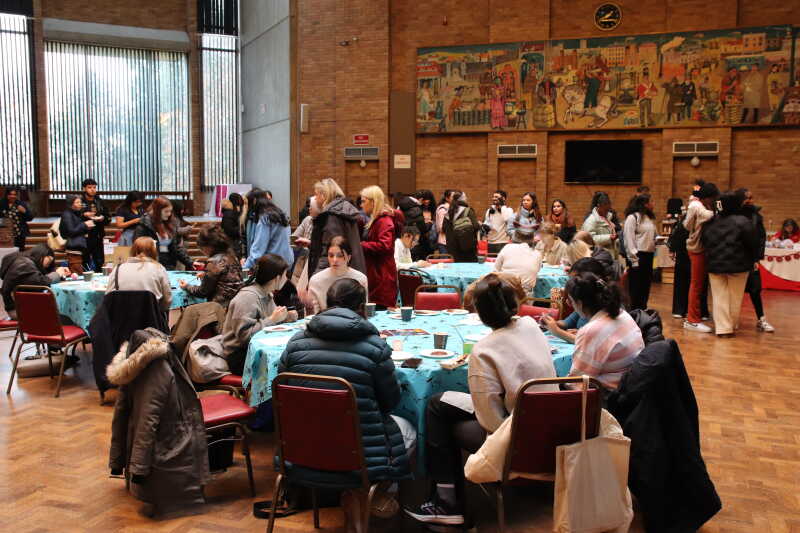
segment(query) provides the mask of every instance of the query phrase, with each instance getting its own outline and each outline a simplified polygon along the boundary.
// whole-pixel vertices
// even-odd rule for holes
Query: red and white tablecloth
[[[224,184],[222,185],[216,185],[213,191],[210,209],[210,213],[214,216],[221,216],[221,202],[233,193],[237,193],[243,196],[247,194],[252,188],[252,184]]]
[[[764,289],[771,289],[800,291],[800,250],[789,249],[767,248],[765,254],[765,258],[761,261],[759,266],[761,271],[762,285]]]

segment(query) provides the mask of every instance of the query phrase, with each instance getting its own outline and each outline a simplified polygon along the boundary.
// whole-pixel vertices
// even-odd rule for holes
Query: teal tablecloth
[[[487,262],[482,264],[476,263],[443,263],[423,269],[435,279],[437,284],[453,285],[459,288],[462,294],[468,285],[482,276],[494,270],[494,263]],[[555,287],[562,288],[566,285],[568,278],[562,267],[551,266],[547,265],[541,268],[538,274],[533,296],[540,298],[550,298],[550,290]]]
[[[51,285],[57,301],[59,312],[72,320],[74,324],[86,330],[97,308],[102,303],[109,277],[95,275],[91,282],[78,281],[74,282],[63,282]],[[172,289],[172,308],[177,308],[206,301],[207,300],[192,297],[179,286],[179,280],[183,279],[192,284],[200,284],[194,273],[169,271],[168,275]]]
[[[423,363],[416,369],[396,367],[396,375],[401,388],[401,401],[393,413],[409,420],[417,427],[419,464],[424,465],[424,451],[425,433],[424,414],[427,401],[431,396],[448,390],[468,392],[467,365],[451,370],[446,370],[441,367],[438,359],[423,358]],[[416,316],[409,322],[391,318],[389,312],[378,312],[371,321],[379,331],[406,329],[422,329],[430,334],[424,335],[390,336],[386,339],[390,346],[398,339],[403,341],[403,351],[416,355],[422,350],[433,348],[433,332],[445,332],[449,334],[447,348],[459,354],[463,351],[461,337],[485,336],[492,330],[479,323],[473,324],[477,319],[476,315],[450,315],[443,313],[433,316]],[[290,331],[278,332],[260,332],[253,336],[250,343],[244,369],[243,385],[250,388],[250,405],[255,406],[271,399],[271,383],[278,373],[278,364],[286,344],[306,322],[300,321],[289,325],[297,328]],[[574,346],[547,333],[547,337],[551,347],[557,350],[553,355],[553,360],[558,377],[567,375],[571,366]],[[460,324],[466,320],[472,324]]]

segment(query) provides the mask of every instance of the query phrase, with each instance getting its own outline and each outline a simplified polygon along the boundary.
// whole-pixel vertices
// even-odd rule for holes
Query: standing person
[[[11,227],[13,239],[13,245],[21,251],[25,251],[26,239],[30,233],[28,222],[33,220],[34,213],[27,203],[20,200],[19,197],[20,193],[18,189],[11,187],[6,189],[4,197],[0,202],[0,217],[7,218],[11,221]]]
[[[754,205],[753,193],[747,187],[736,190],[737,195],[741,195],[743,200],[742,214],[749,219],[758,239],[758,247],[756,251],[753,269],[749,271],[745,289],[749,295],[757,317],[757,330],[773,334],[774,328],[766,319],[761,295],[762,285],[759,267],[759,262],[765,258],[766,232],[763,222],[763,217],[760,212],[762,207]]]
[[[250,204],[247,227],[248,255],[243,266],[248,269],[254,266],[259,257],[271,253],[281,256],[288,265],[292,265],[294,261],[294,256],[291,250],[289,239],[290,230],[288,219],[283,211],[268,198],[265,192],[261,192],[254,196],[254,203]]]
[[[721,208],[717,215],[705,224],[701,238],[705,250],[712,294],[713,313],[716,335],[725,337],[732,336],[738,327],[741,306],[748,275],[758,254],[759,240],[755,229],[748,218],[742,214],[743,196],[733,191],[728,191],[721,195],[718,203]]]
[[[102,268],[105,262],[104,242],[105,232],[105,226],[111,221],[111,217],[103,202],[97,194],[97,182],[93,179],[90,178],[83,180],[82,185],[83,191],[82,195],[83,207],[82,216],[87,220],[92,220],[95,225],[90,230],[86,239],[87,243],[84,261],[90,268],[93,266],[95,272],[102,272]]]
[[[446,235],[448,253],[453,256],[454,262],[477,262],[477,233],[480,227],[473,209],[468,205],[466,193],[457,190],[453,194],[449,209],[444,221],[444,227]]]
[[[416,261],[424,260],[436,250],[435,212],[436,208],[435,199],[432,192],[426,189],[421,189],[414,193],[415,198],[420,202],[423,219],[423,227],[419,229],[419,237],[418,242],[412,250],[412,258]],[[408,224],[404,222],[401,226],[407,226]]]
[[[672,311],[673,318],[685,318],[688,310],[689,293],[689,289],[691,277],[691,266],[686,244],[689,234],[683,225],[685,214],[679,218],[672,231],[667,241],[667,246],[675,262],[674,271]]]
[[[341,236],[335,236],[331,241],[327,250],[327,258],[329,267],[313,275],[308,283],[308,289],[310,300],[310,306],[315,314],[328,309],[327,294],[330,287],[339,279],[348,278],[356,280],[368,292],[369,285],[367,276],[349,266],[352,256],[352,250],[347,240]]]
[[[689,234],[686,244],[691,264],[691,277],[689,293],[689,307],[683,327],[688,330],[706,333],[712,332],[710,327],[702,323],[700,299],[705,287],[707,275],[707,259],[701,237],[701,231],[704,224],[714,216],[712,206],[719,194],[717,187],[712,183],[703,183],[692,195],[683,224]]]
[[[518,243],[524,241],[519,237],[524,234],[528,234],[532,236],[538,229],[542,220],[542,216],[540,211],[536,194],[532,192],[527,192],[521,197],[520,207],[515,216],[510,219],[508,223],[507,230],[508,234],[512,237],[512,241]]]
[[[230,371],[237,375],[242,375],[248,347],[252,336],[266,327],[284,322],[293,322],[298,319],[297,311],[289,311],[286,307],[274,305],[273,293],[280,290],[286,282],[288,265],[281,256],[269,253],[257,259],[251,275],[247,282],[230,302],[222,329],[222,342],[223,356],[226,360]]]
[[[571,215],[570,216],[566,203],[562,200],[556,199],[552,201],[550,211],[545,217],[545,221],[554,224],[559,237],[563,242],[567,243],[571,241],[577,231],[576,223]]]
[[[245,257],[242,240],[245,233],[246,215],[245,200],[239,193],[233,193],[229,195],[228,199],[223,201],[221,205],[222,209],[222,214],[221,227],[225,234],[228,238],[234,251],[238,257]]]
[[[486,210],[483,226],[484,230],[487,234],[489,253],[498,253],[510,240],[508,232],[508,227],[509,223],[515,216],[513,209],[506,205],[507,197],[507,193],[502,190],[497,190],[492,194],[490,207]]]
[[[115,213],[115,226],[122,232],[118,243],[119,246],[132,246],[133,242],[133,238],[136,228],[144,214],[143,204],[145,199],[144,193],[137,191],[132,191],[127,194],[125,199]]]
[[[216,302],[226,309],[231,300],[241,288],[243,281],[243,277],[240,263],[227,237],[219,226],[205,226],[198,235],[197,245],[208,258],[206,262],[203,276],[200,285],[190,285],[184,280],[179,281],[180,287],[190,295],[197,297],[205,298],[209,301]]]
[[[59,227],[59,233],[66,241],[65,249],[69,270],[77,274],[83,274],[87,255],[87,235],[95,226],[94,220],[84,218],[81,213],[84,209],[82,196],[72,195],[67,195],[66,201],[67,207],[61,216]]]
[[[326,178],[314,184],[316,202],[321,211],[314,219],[309,248],[308,271],[309,277],[319,271],[328,267],[327,260],[324,253],[333,237],[340,235],[346,238],[353,252],[351,266],[366,275],[366,266],[363,252],[360,242],[360,232],[358,224],[358,209],[347,201],[341,189],[333,179]]]
[[[437,233],[437,251],[443,254],[447,253],[447,244],[446,233],[444,227],[444,221],[447,215],[453,195],[455,191],[451,189],[446,189],[444,192],[435,212],[435,225]]]
[[[544,222],[539,230],[540,242],[536,245],[536,249],[541,253],[543,262],[552,265],[560,265],[567,254],[567,244],[560,239],[556,234],[556,230],[555,225],[550,222]]]
[[[179,242],[177,230],[178,223],[173,214],[173,206],[169,199],[163,196],[159,196],[153,200],[134,233],[134,241],[140,237],[149,237],[156,241],[158,248],[158,261],[168,270],[175,270],[178,262],[182,263],[186,271],[194,271],[193,262]]]
[[[633,197],[625,211],[626,216],[623,233],[629,269],[629,281],[630,309],[647,309],[652,280],[656,233],[655,216],[653,212],[653,205],[649,194],[638,194]]]
[[[608,195],[603,192],[597,192],[593,198],[593,207],[591,212],[583,223],[582,230],[588,232],[596,245],[606,249],[614,260],[618,259],[618,254],[616,242],[618,238],[618,234],[613,220],[613,216],[611,206],[611,201]]]
[[[379,186],[370,186],[361,191],[362,204],[366,212],[370,215],[361,244],[366,262],[369,288],[369,301],[374,303],[381,307],[394,307],[397,302],[397,270],[394,258],[394,243],[399,233],[395,219],[394,209],[385,204],[385,195]]]

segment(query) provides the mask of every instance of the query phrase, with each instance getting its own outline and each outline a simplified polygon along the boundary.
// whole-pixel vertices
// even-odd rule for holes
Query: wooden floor
[[[671,285],[655,285],[651,305],[662,313],[667,335],[679,340],[700,406],[703,454],[723,502],[723,511],[703,528],[703,532],[800,532],[800,328],[797,317],[800,306],[800,293],[764,292],[768,317],[778,331],[774,334],[757,333],[751,305],[746,301],[741,327],[735,339],[718,339],[713,335],[684,332],[680,321],[670,318]],[[87,355],[76,377],[70,371],[60,398],[52,398],[53,385],[48,378],[32,378],[15,383],[10,396],[0,398],[0,531],[254,531],[265,527],[265,521],[253,519],[245,472],[238,454],[238,464],[215,479],[207,488],[208,504],[196,514],[154,521],[140,514],[141,505],[125,492],[123,481],[109,478],[107,462],[112,406],[99,406]],[[544,486],[512,496],[508,504],[512,532],[551,531],[552,487]],[[269,499],[273,480],[271,435],[256,434],[253,452],[258,499]],[[478,519],[477,531],[495,532],[494,512],[485,496],[476,491],[470,500]],[[313,531],[310,512],[279,520],[276,531]],[[419,531],[410,521],[399,519],[372,521],[372,531]],[[343,531],[340,509],[322,510],[322,532]],[[0,382],[5,386],[11,366],[6,355],[11,338],[0,340]],[[643,531],[638,517],[632,531]]]

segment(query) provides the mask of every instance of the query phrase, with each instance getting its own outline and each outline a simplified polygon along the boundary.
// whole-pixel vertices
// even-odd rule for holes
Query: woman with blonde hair
[[[159,256],[155,240],[150,237],[139,237],[133,243],[129,257],[126,262],[116,266],[110,275],[106,292],[110,293],[116,290],[125,291],[148,291],[153,293],[162,310],[167,311],[170,307],[172,299],[171,287],[166,269],[158,260]]]
[[[567,245],[558,237],[555,225],[550,222],[544,222],[540,228],[539,233],[541,239],[536,248],[542,255],[544,263],[554,265],[558,265],[566,255],[567,249]]]
[[[575,264],[580,259],[588,257],[591,257],[591,247],[582,240],[576,238],[566,247],[565,257],[570,265]]]
[[[360,231],[358,223],[359,210],[345,198],[343,191],[332,178],[325,178],[314,184],[314,196],[321,213],[314,217],[309,247],[308,278],[329,266],[325,254],[332,238],[340,234],[345,238],[353,251],[350,266],[366,275],[366,267],[363,253],[360,242]]]
[[[395,212],[385,201],[385,197],[381,188],[377,186],[370,186],[361,191],[362,206],[364,210],[370,217],[365,229],[361,244],[366,262],[369,293],[369,301],[375,303],[381,307],[388,307],[396,305],[397,297],[397,272],[394,256],[394,243],[400,232],[395,216]]]

